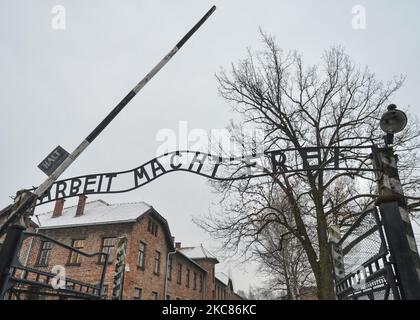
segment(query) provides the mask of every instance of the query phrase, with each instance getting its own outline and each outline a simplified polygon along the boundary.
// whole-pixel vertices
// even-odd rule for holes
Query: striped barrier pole
[[[373,155],[375,169],[380,169],[377,174],[378,199],[376,205],[379,206],[390,251],[396,271],[400,286],[401,295],[403,299],[410,300],[420,300],[420,260],[412,226],[409,216],[407,202],[403,192],[397,165],[398,159],[394,152],[392,147],[376,148]]]

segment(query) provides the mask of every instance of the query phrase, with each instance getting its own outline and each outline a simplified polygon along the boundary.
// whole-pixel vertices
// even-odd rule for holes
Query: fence
[[[87,253],[39,233],[22,232],[18,247],[13,256],[10,264],[6,281],[5,281],[1,298],[8,300],[57,299],[100,299],[103,295],[103,285],[109,256],[103,252]]]
[[[401,298],[396,275],[388,245],[385,236],[382,222],[377,207],[363,213],[344,235],[337,245],[340,248],[343,262],[344,274],[340,279],[336,281],[336,292],[339,300],[398,300]]]

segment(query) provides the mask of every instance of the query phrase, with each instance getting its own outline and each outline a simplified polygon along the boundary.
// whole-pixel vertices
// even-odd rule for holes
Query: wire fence
[[[338,245],[340,246],[342,251],[345,277],[337,283],[337,294],[340,299],[346,300],[350,299],[365,300],[392,300],[399,299],[399,295],[396,283],[394,270],[390,260],[390,255],[377,209],[374,208],[363,213],[348,231],[344,235]]]
[[[82,240],[76,240],[69,244],[62,243],[45,235],[35,233],[25,232],[14,262],[12,268],[8,286],[8,291],[4,298],[15,300],[69,299],[100,299],[105,294],[104,289],[105,274],[108,263],[108,255],[102,252],[88,253],[82,251],[83,245]]]

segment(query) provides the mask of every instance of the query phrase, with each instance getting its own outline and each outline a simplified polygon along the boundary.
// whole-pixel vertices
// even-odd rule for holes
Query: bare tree
[[[234,111],[242,116],[241,122],[230,126],[233,134],[244,124],[265,131],[262,141],[255,141],[251,138],[240,135],[236,137],[243,149],[243,153],[254,153],[256,145],[267,151],[297,147],[297,158],[287,160],[297,163],[302,147],[330,147],[365,146],[381,142],[382,134],[379,128],[379,120],[391,97],[403,85],[404,77],[397,77],[386,83],[379,81],[369,69],[356,66],[341,47],[333,48],[325,52],[319,65],[305,68],[301,55],[295,52],[285,54],[277,45],[274,38],[261,33],[265,50],[257,52],[249,50],[246,58],[232,65],[230,73],[222,70],[217,76],[221,96],[233,106]],[[355,153],[347,160],[357,162],[361,170],[326,171],[322,170],[310,170],[301,172],[273,174],[264,178],[218,182],[212,185],[222,196],[223,211],[197,221],[204,229],[223,241],[225,250],[247,256],[256,252],[252,249],[261,244],[261,236],[272,224],[280,224],[282,228],[281,240],[291,236],[298,241],[305,253],[316,282],[319,299],[335,299],[327,231],[330,224],[348,225],[360,211],[375,203],[375,182],[373,174],[362,170],[372,164],[360,154]],[[406,192],[416,192],[420,183],[413,172],[418,156],[419,122],[411,120],[409,127],[396,138],[395,146],[400,155],[400,167]],[[284,216],[283,210],[279,210],[279,199],[290,209],[292,221]],[[321,161],[326,164],[329,160],[329,156],[321,151]]]
[[[273,291],[263,287],[250,287],[248,293],[245,297],[249,300],[278,300],[280,297],[276,295]]]
[[[267,275],[267,288],[273,292],[276,292],[278,296],[283,296],[290,300],[298,300],[303,288],[313,286],[313,274],[307,259],[306,254],[302,246],[296,238],[291,235],[285,236],[284,227],[280,224],[270,224],[262,233],[260,241],[260,246],[255,247],[257,258],[261,265],[260,270]]]

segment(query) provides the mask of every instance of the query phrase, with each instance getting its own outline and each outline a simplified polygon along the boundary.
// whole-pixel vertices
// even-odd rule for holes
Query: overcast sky
[[[159,74],[145,88],[63,176],[68,177],[87,174],[131,169],[153,158],[161,143],[155,139],[160,129],[169,128],[178,132],[179,121],[187,121],[188,129],[201,128],[207,130],[224,128],[234,115],[227,104],[218,95],[214,73],[245,56],[247,47],[259,49],[258,28],[275,35],[283,50],[299,50],[309,64],[317,62],[325,49],[335,45],[343,45],[354,60],[361,65],[367,65],[383,80],[389,80],[395,75],[407,75],[405,86],[395,96],[394,103],[407,108],[410,104],[412,113],[420,114],[418,94],[420,83],[419,0],[396,1],[276,0],[231,0],[227,1],[187,0],[112,1],[98,0],[56,0],[52,1],[0,0],[0,206],[4,207],[11,202],[10,198],[18,189],[40,184],[46,177],[36,166],[55,146],[60,145],[70,153],[136,83],[160,60],[213,4],[217,5],[216,12]],[[216,195],[212,194],[207,181],[201,177],[185,173],[171,173],[140,189],[126,194],[91,196],[91,200],[101,198],[108,202],[146,201],[167,218],[173,235],[185,245],[205,244],[211,249],[218,245],[191,222],[191,217],[199,216],[218,209]],[[231,262],[235,288],[247,290],[249,286],[261,284],[252,264],[240,267]],[[352,26],[352,8],[361,4],[366,10],[366,29],[356,30]],[[65,29],[54,29],[52,7],[62,5],[66,14]],[[42,206],[37,212],[49,211],[50,206]],[[75,204],[75,199],[66,201],[66,206]],[[228,271],[228,263],[221,267]]]

